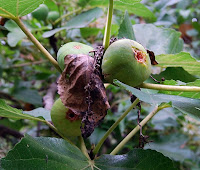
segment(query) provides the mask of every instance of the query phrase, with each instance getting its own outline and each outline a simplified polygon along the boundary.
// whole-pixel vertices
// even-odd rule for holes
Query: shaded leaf
[[[22,88],[18,88],[14,90],[12,94],[14,97],[15,98],[24,102],[29,103],[34,105],[38,105],[41,106],[42,104],[42,98],[39,94],[37,90],[27,89],[29,88],[20,87]]]
[[[176,170],[177,168],[173,161],[166,157],[160,153],[152,150],[134,149],[133,150],[128,153],[129,154],[121,155],[114,155],[116,156],[110,155],[103,155],[98,159],[95,161],[95,165],[99,168],[105,170],[114,170],[112,169],[127,170],[129,169],[134,170],[146,170],[144,169],[153,170]]]
[[[115,80],[114,83],[115,84],[129,91],[141,100],[147,103],[154,104],[160,104],[164,102],[168,103],[172,102],[172,107],[176,108],[183,112],[184,113],[190,114],[197,117],[200,117],[200,101],[199,99],[195,99],[178,96],[173,95],[159,94],[149,94],[141,91],[137,89],[120,82],[121,81]]]
[[[152,24],[136,24],[134,25],[133,26],[134,34],[137,42],[141,43],[146,49],[153,51],[155,55],[164,54],[173,54],[182,51],[183,47],[183,40],[181,39],[180,38],[181,33],[176,31],[172,29],[166,28],[157,27]],[[156,59],[157,60],[159,64],[160,62],[156,57]]]
[[[198,78],[196,78],[192,75],[190,74],[181,67],[167,67],[165,71],[161,72],[158,76],[157,74],[153,75],[153,77],[159,80],[161,80],[162,76],[163,78],[164,76],[165,80],[171,80],[171,79],[175,80],[179,80],[183,82],[192,82],[196,80]]]
[[[92,9],[91,9],[87,11],[83,12],[80,14],[76,16],[70,20],[68,21],[66,25],[60,28],[57,28],[50,31],[45,32],[43,35],[44,38],[47,38],[55,34],[56,33],[66,29],[68,30],[74,28],[82,28],[86,26],[93,21],[98,18],[102,16],[103,14],[103,10],[100,8],[94,8]]]
[[[34,138],[28,135],[25,135],[25,137],[16,146],[13,150],[11,150],[5,158],[1,159],[1,164],[2,168],[7,169],[81,169],[88,166],[87,158],[85,157],[77,147],[73,146],[66,141],[62,139],[42,137]]]
[[[119,38],[125,38],[134,40],[135,39],[134,35],[131,21],[129,19],[129,15],[127,11],[125,11],[124,17],[119,29],[118,39]]]
[[[100,122],[105,116],[109,107],[109,104],[106,97],[105,88],[101,79],[99,75],[94,72],[94,60],[91,56],[85,55],[79,54],[81,55],[67,55],[65,58],[65,64],[66,66],[61,76],[58,81],[58,92],[63,104],[70,109],[76,114],[82,116],[82,123],[84,123],[82,130],[82,136],[88,137],[92,133],[94,129]]]
[[[43,0],[12,0],[0,0],[0,16],[7,17],[5,18],[21,17],[30,13],[35,9],[41,4],[45,1]]]
[[[176,120],[177,117],[173,112],[174,109],[172,108],[167,108],[160,110],[152,119],[151,124],[153,124],[153,129],[158,130],[164,130],[169,127],[177,127],[178,125],[177,121]]]
[[[0,99],[0,116],[2,117],[6,117],[14,119],[24,119],[35,120],[44,122],[44,119],[39,118],[31,116],[32,115],[24,114],[23,111],[12,107],[6,104],[6,102],[4,100]]]
[[[182,162],[185,160],[194,160],[195,158],[195,154],[186,146],[184,145],[189,141],[188,137],[182,134],[174,133],[168,134],[170,135],[165,134],[165,136],[161,136],[154,140],[155,141],[150,144],[152,145],[147,145],[146,144],[145,149],[152,149],[157,151],[160,152],[166,156],[167,156],[176,161],[178,161]],[[186,147],[183,147],[184,146]]]
[[[188,72],[191,74],[196,75],[200,75],[200,62],[198,61],[190,55],[190,53],[185,52],[181,52],[177,54],[172,55],[174,54],[164,55],[164,54],[156,56],[156,60],[157,60],[159,64],[157,66],[165,68],[168,67],[182,67]]]
[[[36,117],[41,117],[45,119],[47,121],[51,121],[51,119],[50,110],[48,110],[44,108],[40,108],[42,107],[29,111],[23,111],[23,113]]]
[[[26,37],[26,36],[23,32],[14,21],[10,20],[8,20],[5,24],[5,28],[10,31],[7,36],[7,40],[8,44],[12,47],[15,47],[19,41]]]
[[[109,155],[102,155],[99,159],[92,161],[87,159],[83,154],[77,147],[73,146],[66,141],[62,139],[53,138],[45,137],[40,137],[34,138],[26,134],[22,141],[16,145],[14,149],[9,152],[5,158],[1,159],[1,167],[4,169],[78,169],[100,169],[104,170],[117,169],[121,170],[124,169],[139,169],[157,170],[161,169],[165,170],[169,169],[171,170],[175,169],[175,164],[168,158],[164,156],[160,153],[156,151],[150,150],[135,149],[127,154],[125,155],[115,155],[117,156]]]

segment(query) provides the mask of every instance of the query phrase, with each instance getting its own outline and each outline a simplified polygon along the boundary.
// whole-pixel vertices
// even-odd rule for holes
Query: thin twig
[[[111,133],[118,125],[121,121],[122,120],[123,120],[130,111],[139,103],[139,99],[137,97],[136,99],[132,104],[120,117],[109,129],[102,138],[96,146],[93,152],[95,156],[97,154],[102,145],[106,139]]]
[[[151,89],[159,90],[174,91],[190,92],[200,92],[200,87],[194,86],[180,86],[170,85],[154,84],[148,83],[144,83],[139,86],[137,87]]]
[[[122,140],[110,154],[110,155],[114,155],[118,153],[129,140],[140,130],[140,126],[138,124],[126,137]],[[165,105],[160,107],[156,106],[155,108],[152,112],[143,119],[140,123],[141,127],[143,127],[157,112],[167,107],[169,107],[169,105]]]

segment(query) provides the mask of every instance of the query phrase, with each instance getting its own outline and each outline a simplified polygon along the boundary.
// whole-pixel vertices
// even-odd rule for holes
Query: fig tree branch
[[[140,126],[138,124],[126,137],[122,140],[110,154],[110,155],[114,155],[118,153],[129,140],[140,130]],[[154,110],[141,121],[140,124],[143,127],[157,112],[165,108],[170,107],[168,104],[161,104],[161,106],[156,106]]]
[[[180,86],[170,85],[154,84],[148,83],[144,83],[139,86],[137,87],[151,89],[159,90],[174,91],[190,92],[200,92],[200,87],[194,86]]]
[[[118,125],[126,116],[139,102],[139,100],[137,97],[134,102],[132,104],[119,118],[108,130],[96,146],[93,152],[95,156],[97,154],[102,145],[106,139]]]
[[[85,145],[85,143],[82,137],[83,136],[79,136],[78,138],[80,142],[80,147],[83,154],[90,160],[90,158],[88,154],[87,149]]]
[[[103,43],[104,49],[105,50],[108,48],[110,40],[111,30],[112,19],[113,11],[113,0],[109,0],[109,4],[107,17],[107,21],[104,34],[104,39]]]
[[[57,62],[51,55],[41,44],[32,34],[26,27],[23,23],[19,18],[14,18],[16,19],[13,19],[21,29],[27,36],[32,42],[46,57],[54,66],[59,72],[62,72]]]

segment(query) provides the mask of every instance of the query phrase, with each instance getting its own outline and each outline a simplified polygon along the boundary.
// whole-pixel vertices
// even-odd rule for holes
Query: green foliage
[[[0,16],[7,17],[5,18],[21,17],[28,14],[38,7],[44,0],[35,0],[31,1],[27,0],[7,0],[6,2],[3,0],[1,0],[0,3]]]
[[[16,109],[12,107],[11,107],[5,103],[5,101],[1,99],[0,102],[0,116],[2,117],[6,117],[14,119],[24,119],[35,120],[39,121],[44,122],[44,119],[39,118],[26,114],[24,114],[22,110]]]
[[[199,62],[188,53],[184,52],[182,52],[172,55],[173,54],[162,55],[164,54],[156,56],[156,58],[159,64],[158,66],[163,67],[180,67],[184,68],[187,72],[193,75],[197,75],[200,76],[200,74],[198,70],[200,69],[200,62]]]
[[[84,140],[85,144],[81,138],[71,138],[71,145],[66,138],[60,134],[64,139],[53,138],[53,136],[60,137],[52,131],[49,127],[59,134],[57,129],[51,124],[50,109],[54,101],[59,97],[56,92],[56,82],[60,75],[53,66],[46,58],[46,53],[33,45],[36,42],[23,32],[22,25],[30,32],[47,51],[49,56],[55,59],[59,49],[64,44],[71,42],[76,42],[84,44],[90,47],[86,52],[90,51],[103,42],[104,32],[111,31],[111,37],[125,38],[135,40],[144,46],[146,50],[153,51],[158,65],[152,66],[152,76],[160,81],[164,77],[165,81],[158,84],[149,78],[144,83],[153,83],[153,87],[162,85],[185,88],[200,87],[200,75],[199,71],[200,47],[200,5],[198,0],[114,0],[114,8],[111,30],[105,27],[107,20],[107,6],[113,0],[83,0],[71,1],[61,0],[55,1],[46,0],[0,0],[0,102],[0,124],[2,128],[0,134],[0,169],[97,169],[139,169],[143,170],[150,169],[199,169],[200,137],[199,128],[200,122],[199,118],[200,112],[200,91],[176,91],[141,88],[141,91],[115,80],[118,86],[110,85],[105,89],[111,108],[102,122],[95,130],[88,140]],[[165,109],[159,106],[160,111],[148,120],[142,130],[143,136],[149,136],[148,140],[153,142],[144,144],[144,150],[137,149],[139,140],[139,132],[129,141],[125,144],[118,155],[109,155],[118,144],[125,139],[132,130],[138,129],[138,105],[132,110],[129,91],[141,100],[141,110],[140,121],[144,121],[159,104],[165,104]],[[95,148],[93,144],[97,146],[108,130],[129,108],[130,111],[112,132],[98,152],[99,157],[93,157],[92,152]],[[43,16],[33,17],[38,8],[46,5]],[[26,133],[30,134],[20,140],[15,134],[21,136]],[[89,159],[87,152],[89,152],[94,161]],[[63,57],[73,51],[67,50]],[[173,160],[180,163],[177,168]],[[23,24],[19,25],[19,20]],[[23,119],[33,120],[28,121]]]
[[[140,100],[154,105],[164,103],[162,102],[168,103],[172,102],[172,107],[176,108],[183,112],[184,113],[192,114],[192,115],[197,117],[198,118],[200,114],[200,110],[198,106],[200,105],[200,100],[196,99],[189,98],[185,98],[180,96],[173,95],[155,94],[149,94],[141,91],[129,86],[124,84],[117,80],[115,80],[114,83],[115,84],[129,91],[134,95],[140,99]]]
[[[115,156],[109,155],[103,155],[95,160],[94,161],[88,160],[78,148],[70,144],[62,139],[39,137],[41,138],[34,138],[28,135],[26,135],[22,140],[5,158],[1,159],[1,164],[2,168],[7,169],[28,169],[31,167],[36,167],[52,169],[58,168],[61,169],[85,169],[83,168],[92,169],[111,169],[115,168],[122,169],[144,169],[148,168],[150,170],[156,169],[156,170],[161,168],[165,170],[170,169],[175,169],[175,165],[170,159],[155,151],[149,150],[134,149],[126,155],[119,155]],[[22,165],[21,160],[24,160]],[[150,166],[147,164],[151,162]]]

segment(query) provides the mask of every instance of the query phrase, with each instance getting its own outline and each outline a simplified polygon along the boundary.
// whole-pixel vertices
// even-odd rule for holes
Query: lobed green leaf
[[[34,10],[41,4],[45,1],[43,0],[11,0],[0,0],[0,16],[2,16],[6,18],[12,18],[21,17],[26,15],[30,13]]]
[[[162,102],[168,103],[172,102],[172,107],[176,108],[183,112],[199,118],[200,116],[200,100],[198,99],[188,98],[174,95],[158,94],[152,94],[146,93],[137,89],[127,85],[117,80],[115,80],[114,83],[115,84],[125,89],[130,92],[142,101],[147,102],[145,103],[155,104],[153,105],[164,103]]]
[[[189,73],[193,75],[197,75],[200,76],[200,62],[198,61],[190,55],[190,53],[185,52],[181,52],[177,54],[171,54],[165,55],[167,54],[158,55],[156,56],[156,60],[157,60],[159,64],[157,66],[164,68],[169,67],[182,67]]]

